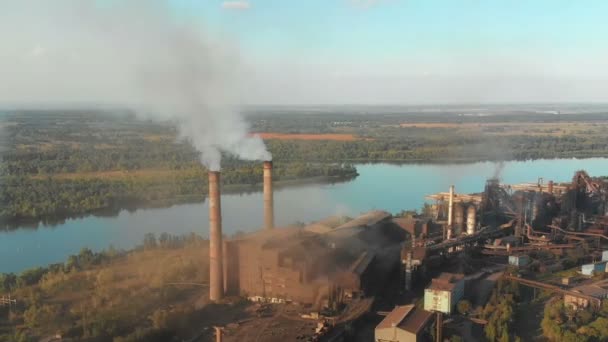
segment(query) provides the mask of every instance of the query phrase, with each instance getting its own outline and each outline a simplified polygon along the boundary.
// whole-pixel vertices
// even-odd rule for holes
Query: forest
[[[60,111],[12,111],[0,117],[0,222],[7,226],[27,221],[52,221],[91,213],[112,214],[120,210],[145,206],[160,206],[204,200],[206,189],[206,171],[200,163],[199,154],[188,141],[178,140],[178,133],[172,123],[143,120],[131,113],[122,111],[64,110]],[[303,180],[334,181],[349,179],[358,175],[354,164],[372,162],[430,162],[443,163],[550,158],[567,158],[604,157],[608,155],[608,115],[602,112],[567,114],[535,114],[512,108],[501,108],[493,115],[466,112],[462,107],[436,112],[390,109],[353,109],[338,107],[324,112],[300,109],[257,109],[245,113],[253,134],[263,134],[275,162],[275,179],[278,183]],[[258,191],[262,180],[260,162],[244,162],[226,154],[222,159],[223,175],[222,180],[225,191]]]

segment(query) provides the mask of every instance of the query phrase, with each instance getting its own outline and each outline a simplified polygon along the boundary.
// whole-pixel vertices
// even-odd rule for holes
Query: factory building
[[[253,300],[276,302],[292,301],[311,305],[318,310],[334,302],[343,303],[372,293],[382,277],[388,275],[390,268],[399,264],[399,241],[393,237],[402,230],[391,225],[391,215],[384,212],[371,212],[333,228],[329,225],[318,223],[311,225],[311,229],[295,228],[267,229],[224,241],[225,283],[226,293],[245,296]],[[389,253],[389,245],[395,246],[394,251]]]
[[[527,266],[530,262],[530,257],[527,255],[510,255],[508,259],[508,261],[509,265],[517,267],[522,267]]]
[[[599,273],[603,273],[607,270],[606,269],[607,262],[604,261],[590,264],[585,264],[581,266],[581,273],[586,276],[592,276],[595,274]]]
[[[416,308],[414,305],[407,305],[403,306],[398,306],[385,317],[375,329],[374,338],[375,342],[408,342],[431,341],[431,336],[430,332],[432,329],[433,317],[433,313],[428,311]]]
[[[447,314],[451,314],[459,300],[463,299],[465,285],[464,274],[441,273],[439,277],[433,279],[430,285],[425,289],[424,304],[424,309],[430,311],[437,311]]]

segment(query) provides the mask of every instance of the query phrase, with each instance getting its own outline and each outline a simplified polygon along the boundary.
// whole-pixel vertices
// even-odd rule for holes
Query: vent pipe
[[[274,229],[274,209],[273,190],[272,177],[273,165],[272,161],[265,161],[263,164],[263,188],[264,210],[264,229]]]
[[[209,209],[210,231],[210,245],[209,249],[210,255],[210,301],[218,301],[222,299],[224,294],[222,239],[222,226],[221,211],[220,188],[220,172],[214,171],[208,172],[209,182]]]
[[[449,195],[448,212],[447,233],[447,239],[451,239],[452,235],[453,225],[454,199],[454,195],[455,189],[454,185],[450,185]]]

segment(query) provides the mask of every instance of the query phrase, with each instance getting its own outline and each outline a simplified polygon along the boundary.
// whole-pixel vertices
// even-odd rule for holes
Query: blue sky
[[[608,13],[608,1],[520,0],[380,0],[376,1],[334,0],[254,0],[244,1],[174,0],[176,8],[186,9],[191,15],[200,15],[208,25],[229,32],[239,38],[243,48],[262,56],[271,56],[283,53],[305,53],[317,54],[323,58],[338,58],[355,55],[363,59],[378,60],[408,55],[428,57],[438,53],[448,54],[490,54],[507,56],[527,51],[535,51],[547,54],[560,53],[585,55],[591,52],[599,52],[607,49],[603,38],[608,36],[608,25],[605,18]],[[223,3],[244,4],[240,6],[222,6]]]
[[[230,50],[230,59],[221,68],[234,69],[239,76],[238,89],[233,90],[243,104],[388,104],[550,102],[608,102],[608,19],[608,0],[239,0],[98,0],[91,2],[72,0],[4,0],[0,5],[0,24],[0,41],[5,42],[0,54],[0,75],[14,77],[3,89],[0,82],[0,100],[26,101],[36,86],[41,97],[50,90],[38,84],[53,84],[52,92],[75,94],[82,97],[97,93],[128,93],[115,84],[120,77],[133,70],[120,54],[130,53],[128,63],[146,62],[150,53],[138,51],[132,41],[145,41],[144,46],[163,55],[167,46],[145,30],[160,32],[154,21],[160,7],[171,20],[187,18],[203,33]],[[109,22],[129,27],[138,39],[120,34],[93,40],[87,34],[99,34],[94,26],[113,27]],[[74,70],[76,56],[85,73],[97,72],[91,84],[74,77],[69,87],[60,88],[54,83],[66,83],[64,74]],[[85,12],[93,21],[78,14],[78,6],[93,7],[100,3],[104,5],[100,13],[93,13],[89,7]],[[154,5],[169,2],[169,8]],[[20,77],[27,72],[32,78]]]
[[[608,20],[608,1],[524,0],[310,0],[265,0],[231,1],[173,0],[176,9],[204,22],[207,27],[235,38],[238,42],[245,61],[256,65],[256,73],[273,92],[277,92],[292,80],[300,83],[291,85],[296,91],[290,102],[351,102],[357,100],[374,103],[427,102],[552,102],[591,101],[600,102],[608,100],[602,88],[608,77]],[[259,102],[273,102],[269,99]]]

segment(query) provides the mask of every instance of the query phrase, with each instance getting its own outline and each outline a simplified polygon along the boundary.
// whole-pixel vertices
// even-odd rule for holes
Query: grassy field
[[[25,336],[31,341],[57,334],[79,340],[89,338],[114,341],[153,340],[152,336],[171,334],[183,338],[188,338],[197,334],[204,328],[216,324],[225,324],[240,317],[244,303],[235,298],[220,305],[208,303],[208,242],[198,238],[186,242],[182,247],[146,247],[114,258],[110,261],[80,270],[74,269],[47,272],[35,285],[19,287],[10,294],[19,301],[12,309],[10,313],[6,310],[0,311],[0,341],[10,341],[15,337]]]

